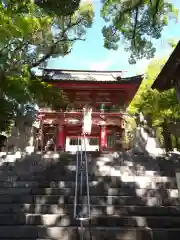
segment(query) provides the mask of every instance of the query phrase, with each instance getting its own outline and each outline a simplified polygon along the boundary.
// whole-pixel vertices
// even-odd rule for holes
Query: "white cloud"
[[[98,71],[109,70],[115,63],[116,65],[116,62],[120,60],[120,50],[116,51],[109,51],[106,57],[102,60],[97,61],[89,62],[89,70],[100,70]]]
[[[143,60],[139,60],[136,64],[137,65],[132,65],[130,66],[131,70],[131,71],[128,72],[131,73],[131,75],[143,74],[145,73],[147,68],[149,64],[152,60],[153,59],[141,59]]]
[[[99,61],[91,63],[89,67],[90,70],[103,70],[101,71],[106,70],[107,70],[107,68],[111,66],[113,63],[114,62],[110,60],[107,60],[103,61]]]

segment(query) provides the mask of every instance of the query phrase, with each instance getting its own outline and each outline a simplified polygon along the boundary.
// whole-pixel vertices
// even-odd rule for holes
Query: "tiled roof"
[[[136,76],[128,78],[121,78],[123,73],[121,72],[123,71],[86,71],[68,70],[62,70],[44,69],[44,78],[46,78],[50,80],[56,80],[54,81],[61,80],[82,81],[96,81],[111,82],[122,80],[127,81],[139,78],[142,78],[142,74],[141,76]]]
[[[160,91],[168,90],[169,89],[175,87],[175,86],[179,81],[180,63],[180,40],[164,66],[154,82],[152,86],[152,89],[157,89]]]

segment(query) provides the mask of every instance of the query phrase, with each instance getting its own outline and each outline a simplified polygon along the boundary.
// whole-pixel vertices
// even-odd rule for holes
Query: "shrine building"
[[[143,76],[141,75],[125,78],[122,77],[122,71],[88,71],[70,70],[48,69],[43,69],[42,81],[43,81],[53,85],[63,91],[64,96],[68,101],[66,108],[56,110],[52,108],[39,110],[40,128],[40,140],[39,144],[43,150],[48,140],[53,137],[57,150],[76,152],[80,146],[87,151],[108,151],[121,150],[124,130],[124,115],[128,106],[135,95],[141,83]],[[84,143],[81,143],[84,115],[83,108],[85,112],[90,108],[90,118],[91,130],[90,134],[86,135]]]
[[[154,82],[152,86],[152,89],[156,89],[161,92],[165,91],[172,88],[175,88],[177,93],[178,100],[180,101],[180,79],[179,75],[180,71],[180,41],[179,41],[176,47],[171,54],[169,58],[165,64]]]

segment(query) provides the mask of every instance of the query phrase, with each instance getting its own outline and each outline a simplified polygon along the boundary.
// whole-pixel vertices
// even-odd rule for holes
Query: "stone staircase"
[[[177,156],[173,156],[172,159],[146,157],[141,154],[131,154],[126,152],[121,154],[101,154],[101,156],[92,153],[89,159],[89,168],[91,211],[92,218],[90,223],[85,221],[84,226],[84,240],[104,240],[114,238],[114,240],[158,240],[160,239],[167,240],[171,239],[176,240],[180,240],[180,208],[175,173],[180,166],[180,161]],[[60,155],[50,153],[42,156],[35,154],[18,159],[13,162],[4,162],[0,168],[0,240],[42,240],[46,239],[51,240],[69,240],[82,239],[80,225],[78,221],[73,218],[73,207],[75,183],[75,156],[66,154]]]

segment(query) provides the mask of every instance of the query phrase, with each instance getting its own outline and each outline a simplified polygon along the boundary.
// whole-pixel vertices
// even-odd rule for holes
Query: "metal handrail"
[[[75,189],[74,204],[74,218],[76,218],[77,212],[77,204],[78,190],[78,180],[79,166],[79,139],[78,137],[78,142],[77,149],[78,147],[76,154],[76,170],[75,185]]]
[[[74,206],[74,218],[82,222],[82,221],[89,220],[91,216],[90,207],[90,199],[89,184],[88,165],[88,159],[86,151],[85,135],[81,136],[81,146],[79,150],[79,143],[80,139],[78,137],[78,147],[76,155],[76,170],[75,187]],[[83,205],[84,207],[83,199],[84,195],[83,194],[83,185],[85,182],[86,186],[85,184],[86,190],[86,198],[87,204],[86,202],[87,212],[86,214],[83,214]],[[78,206],[81,206],[82,209],[78,211]],[[83,142],[84,144],[85,149],[83,149]],[[80,156],[80,162],[79,159],[79,154]],[[84,151],[84,155],[83,153]],[[85,180],[84,178],[85,176]]]
[[[84,152],[85,160],[85,164],[86,172],[85,170],[86,178],[86,185],[87,197],[87,201],[88,215],[88,219],[92,218],[91,217],[91,213],[90,200],[90,192],[89,181],[89,177],[88,172],[89,174],[88,163],[88,159],[86,149],[85,135],[82,137],[84,141],[84,149],[85,147]]]

